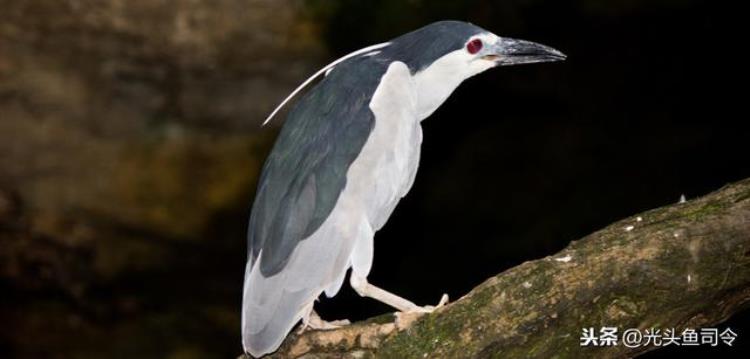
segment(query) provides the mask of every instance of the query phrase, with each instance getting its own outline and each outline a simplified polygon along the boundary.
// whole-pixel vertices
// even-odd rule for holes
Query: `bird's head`
[[[420,91],[420,116],[424,118],[437,108],[463,80],[494,67],[512,65],[559,61],[563,60],[567,57],[561,52],[553,48],[529,41],[497,36],[491,32],[469,23],[458,21],[440,21],[401,36],[391,41],[389,46],[382,51],[391,59],[406,63],[415,77]]]
[[[400,57],[415,73],[435,65],[444,65],[446,69],[473,75],[493,67],[534,63],[560,61],[567,57],[561,52],[548,46],[529,41],[497,36],[491,32],[469,23],[458,21],[440,21],[426,26],[393,40],[393,48],[396,52],[395,57]]]

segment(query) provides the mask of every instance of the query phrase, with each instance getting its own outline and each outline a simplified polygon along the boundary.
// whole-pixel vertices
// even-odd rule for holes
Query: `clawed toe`
[[[440,300],[437,305],[433,306],[428,305],[426,306],[416,306],[409,310],[395,313],[396,320],[395,323],[399,329],[403,329],[409,327],[413,321],[425,314],[434,312],[436,310],[444,306],[448,303],[449,299],[448,294],[443,294]]]
[[[436,309],[444,306],[449,302],[449,298],[447,294],[445,292],[441,297],[441,298],[439,302],[435,308],[437,308]]]
[[[351,323],[349,320],[345,319],[341,320],[337,320],[331,321],[326,322],[326,323],[335,328],[343,326],[350,325]]]
[[[441,307],[445,306],[448,302],[449,298],[447,294],[443,294],[440,300],[437,305],[433,306],[429,305],[420,307],[416,307],[418,308],[413,312],[424,313],[430,313]]]
[[[343,319],[345,320],[326,321],[321,318],[315,311],[311,311],[308,317],[304,319],[300,327],[297,332],[298,335],[304,332],[308,329],[319,330],[330,330],[335,329],[351,324],[349,320]]]

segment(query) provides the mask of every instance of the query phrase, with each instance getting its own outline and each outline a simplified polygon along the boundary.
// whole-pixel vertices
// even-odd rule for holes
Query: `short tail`
[[[248,261],[243,292],[242,323],[242,342],[244,351],[255,357],[259,357],[277,350],[286,336],[300,319],[307,315],[315,299],[320,293],[304,287],[297,291],[287,291],[285,284],[286,275],[282,273],[268,278],[263,277],[257,267],[253,269]]]
[[[350,258],[354,245],[359,240],[359,235],[353,238],[339,234],[339,226],[325,226],[308,238],[300,242],[293,252],[285,266],[279,272],[268,277],[264,276],[260,270],[263,253],[262,249],[254,261],[248,261],[245,271],[245,280],[243,288],[242,325],[242,341],[245,352],[257,357],[276,351],[286,336],[301,319],[309,314],[315,301],[324,290],[329,298],[337,293],[344,279],[346,272],[351,263]]]

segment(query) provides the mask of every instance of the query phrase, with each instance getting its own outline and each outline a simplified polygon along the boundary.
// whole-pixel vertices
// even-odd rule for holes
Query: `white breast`
[[[373,96],[370,107],[375,116],[375,125],[360,154],[350,167],[347,177],[347,184],[342,194],[342,200],[357,203],[363,219],[372,234],[382,227],[390,216],[398,202],[409,190],[414,180],[418,166],[422,134],[417,111],[417,100],[415,83],[406,64],[399,62],[394,62],[389,66]],[[372,235],[367,238],[359,238],[351,257],[353,270],[365,278],[369,272],[372,260]]]

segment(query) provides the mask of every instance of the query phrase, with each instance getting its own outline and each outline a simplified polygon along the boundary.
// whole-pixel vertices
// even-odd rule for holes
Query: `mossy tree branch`
[[[622,345],[603,347],[581,347],[580,342],[582,327],[612,326],[620,328],[675,328],[680,334],[684,328],[697,328],[717,324],[745,307],[750,300],[750,178],[700,198],[652,210],[620,221],[572,243],[558,254],[524,263],[487,280],[462,298],[428,315],[412,318],[403,318],[396,325],[391,314],[330,331],[309,331],[300,335],[292,334],[273,357],[336,358],[340,357],[429,358],[441,357],[566,358],[595,357],[630,357],[657,347],[630,348]]]

